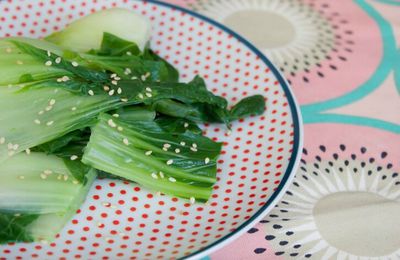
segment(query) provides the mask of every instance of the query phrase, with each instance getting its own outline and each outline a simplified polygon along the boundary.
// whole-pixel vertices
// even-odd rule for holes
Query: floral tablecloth
[[[305,125],[305,145],[302,161],[294,182],[278,205],[266,218],[240,238],[221,250],[210,255],[209,259],[282,259],[289,258],[334,259],[379,259],[400,259],[400,177],[398,173],[400,169],[400,2],[395,0],[217,0],[183,0],[171,2],[199,12],[230,27],[250,40],[276,64],[290,82],[301,107]]]

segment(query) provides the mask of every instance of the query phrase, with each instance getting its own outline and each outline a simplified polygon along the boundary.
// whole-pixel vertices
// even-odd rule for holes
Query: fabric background
[[[236,241],[209,256],[210,259],[287,259],[296,258],[331,259],[400,259],[400,226],[397,221],[400,214],[400,178],[398,174],[400,165],[400,0],[342,0],[338,1],[320,0],[183,0],[171,2],[199,12],[228,26],[251,41],[267,55],[280,69],[290,82],[300,104],[305,124],[305,145],[301,166],[291,187],[277,207],[261,222]]]

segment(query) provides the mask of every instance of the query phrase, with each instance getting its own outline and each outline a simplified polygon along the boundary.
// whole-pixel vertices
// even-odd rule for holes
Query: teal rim
[[[280,193],[284,192],[284,188],[290,178],[295,175],[294,167],[299,156],[301,132],[300,125],[300,115],[298,111],[297,106],[288,84],[278,70],[266,56],[251,43],[237,33],[225,26],[211,19],[200,14],[182,7],[156,0],[143,0],[141,1],[170,8],[174,10],[178,10],[200,19],[219,28],[237,39],[246,46],[264,62],[270,69],[282,87],[285,93],[291,110],[294,129],[294,138],[293,151],[288,166],[282,179],[277,189],[261,208],[250,218],[236,229],[236,230],[214,242],[204,248],[184,257],[184,259],[191,258],[209,250],[243,230],[250,228],[255,220],[262,215],[267,214],[266,209],[272,205],[278,203],[275,200]]]

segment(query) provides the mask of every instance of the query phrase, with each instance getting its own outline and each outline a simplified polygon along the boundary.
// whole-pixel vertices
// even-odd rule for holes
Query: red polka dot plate
[[[211,91],[223,96],[233,103],[246,96],[256,94],[264,94],[267,104],[267,110],[264,115],[234,122],[232,132],[229,136],[222,125],[204,125],[206,135],[224,143],[223,152],[219,159],[218,180],[209,203],[192,205],[186,201],[166,196],[158,196],[134,184],[115,180],[97,180],[82,207],[52,243],[11,244],[0,246],[0,258],[16,259],[162,259],[187,257],[200,258],[230,242],[248,229],[258,221],[276,204],[293,177],[299,158],[302,141],[301,121],[299,111],[287,83],[268,59],[244,39],[227,28],[195,13],[167,4],[154,1],[141,2],[124,0],[102,1],[93,0],[57,1],[0,1],[0,37],[15,36],[41,37],[62,28],[75,19],[99,10],[116,6],[131,9],[149,18],[153,26],[151,46],[180,70],[182,81],[187,81],[197,74],[204,76]]]

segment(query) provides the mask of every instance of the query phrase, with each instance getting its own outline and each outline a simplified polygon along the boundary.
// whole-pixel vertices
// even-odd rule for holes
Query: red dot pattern
[[[113,180],[97,180],[80,210],[51,244],[11,244],[0,247],[0,255],[8,259],[22,258],[45,259],[52,257],[63,259],[157,259],[176,258],[193,253],[232,232],[260,209],[277,188],[288,165],[293,145],[293,127],[290,109],[284,92],[269,68],[250,50],[235,38],[216,27],[190,15],[178,11],[148,3],[124,0],[114,1],[72,1],[60,0],[23,2],[22,1],[0,1],[0,37],[17,36],[42,37],[53,31],[64,27],[70,22],[84,15],[103,9],[116,6],[132,9],[150,19],[154,28],[151,45],[160,55],[166,58],[181,71],[181,80],[188,81],[198,73],[205,78],[209,87],[214,93],[224,96],[232,104],[244,97],[255,94],[264,94],[268,109],[263,116],[246,118],[233,124],[230,136],[222,125],[205,125],[204,133],[213,139],[224,143],[222,155],[219,159],[218,180],[208,205],[191,205],[183,200],[166,196],[158,196],[134,184]]]

